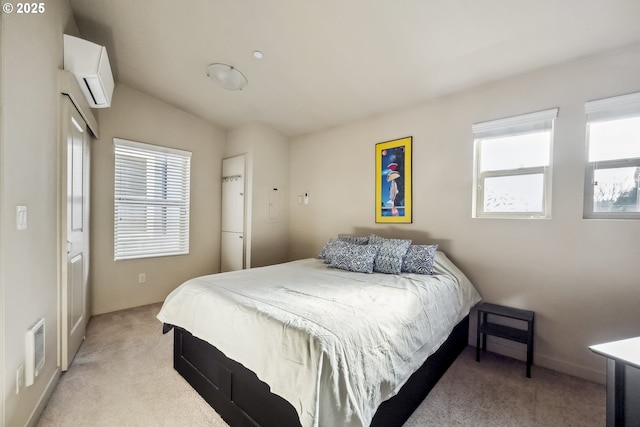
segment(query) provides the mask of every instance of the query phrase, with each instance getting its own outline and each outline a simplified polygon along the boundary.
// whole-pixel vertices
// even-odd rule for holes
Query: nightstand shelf
[[[483,303],[478,306],[477,311],[478,315],[477,328],[476,362],[480,360],[480,350],[486,350],[486,336],[490,335],[525,344],[527,345],[526,376],[530,378],[533,355],[534,312],[530,311],[493,304],[487,303]],[[514,327],[492,322],[488,319],[488,315],[514,319],[519,321],[526,322],[527,329],[519,329]]]

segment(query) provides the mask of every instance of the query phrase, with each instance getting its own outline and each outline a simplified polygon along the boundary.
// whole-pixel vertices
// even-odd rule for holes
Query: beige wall
[[[640,335],[638,284],[640,265],[637,261],[640,221],[582,220],[582,212],[585,134],[584,101],[640,90],[640,46],[603,56],[586,59],[530,73],[396,112],[292,140],[290,164],[290,237],[292,258],[315,256],[327,239],[341,232],[376,233],[412,237],[417,243],[434,242],[439,244],[473,281],[486,301],[534,310],[536,314],[535,364],[598,381],[604,380],[604,361],[587,350],[590,344]],[[559,114],[556,124],[553,158],[552,220],[471,219],[473,144],[471,125],[475,123],[559,106]],[[391,226],[374,223],[374,143],[413,135],[413,184],[414,216],[412,224]],[[525,355],[521,345],[493,339],[493,348],[520,357]],[[298,205],[295,195],[307,192],[310,196],[310,205]]]
[[[289,140],[278,132],[268,126],[258,123],[253,123],[229,131],[227,138],[226,157],[230,157],[240,154],[247,153],[247,169],[248,205],[247,209],[249,221],[247,225],[248,233],[246,243],[250,250],[247,255],[250,267],[256,267],[288,261],[288,242],[287,238],[288,222],[288,211]],[[281,202],[280,216],[278,220],[270,219],[269,210],[269,193],[277,187]]]
[[[57,327],[58,279],[57,248],[58,106],[60,97],[57,87],[57,70],[62,67],[62,32],[73,34],[77,32],[67,0],[46,3],[46,13],[39,15],[2,14],[1,21],[2,42],[1,109],[0,151],[2,162],[0,170],[0,288],[3,319],[0,337],[3,342],[0,348],[4,350],[0,356],[4,408],[2,425],[20,426],[35,422],[47,395],[55,384],[59,374],[57,356]],[[45,365],[32,386],[23,389],[19,395],[15,394],[16,372],[19,365],[25,363],[25,333],[30,326],[42,317],[46,320]],[[15,210],[17,205],[26,205],[28,209],[28,229],[17,232],[15,225]]]
[[[92,315],[162,301],[170,291],[189,278],[219,271],[220,214],[219,203],[221,195],[221,163],[224,153],[225,132],[218,127],[121,84],[117,83],[111,108],[98,110],[98,118],[100,125],[100,139],[92,146],[91,207],[91,266],[90,270]],[[114,137],[192,151],[191,177],[190,251],[189,255],[131,260],[114,261],[113,247],[114,189],[114,156],[113,141]],[[146,273],[146,283],[138,283],[139,273]]]

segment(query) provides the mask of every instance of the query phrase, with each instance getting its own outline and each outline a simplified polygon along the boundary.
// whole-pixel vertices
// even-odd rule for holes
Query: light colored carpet
[[[532,366],[532,378],[525,378],[525,362],[487,352],[482,354],[480,363],[475,361],[475,347],[467,347],[445,374],[403,427],[441,427],[446,426],[469,427],[604,427],[606,423],[605,416],[606,393],[605,386],[573,377],[536,366]]]
[[[163,427],[195,427],[202,426],[221,427],[228,426],[173,368],[173,331],[162,336],[162,325],[155,317],[160,308],[159,304],[152,305],[91,317],[85,339],[69,370],[63,374],[36,427],[54,426],[59,427]]]
[[[93,317],[89,324],[86,338],[70,369],[62,377],[36,427],[162,426],[223,427],[227,425],[172,367],[172,333],[161,335],[161,323],[155,317],[161,305],[157,304]],[[555,427],[566,426],[593,427],[605,425],[605,387],[534,366],[530,380],[524,376],[524,363],[487,352],[480,363],[474,362],[474,348],[468,346],[408,421],[404,427],[444,427],[448,426],[489,427]]]

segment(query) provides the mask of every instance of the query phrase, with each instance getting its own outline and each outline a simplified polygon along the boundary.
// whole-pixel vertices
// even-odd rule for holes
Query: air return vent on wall
[[[27,331],[25,341],[26,364],[25,365],[25,383],[27,387],[33,384],[35,379],[44,365],[45,361],[45,319],[43,318],[38,321]]]
[[[114,81],[107,53],[106,48],[95,43],[65,34],[64,36],[64,69],[70,71],[75,77],[89,104],[93,108],[105,108],[110,107],[112,95],[114,88]]]

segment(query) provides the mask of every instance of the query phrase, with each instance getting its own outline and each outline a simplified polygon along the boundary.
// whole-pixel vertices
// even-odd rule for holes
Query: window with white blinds
[[[475,146],[474,175],[474,203],[473,218],[550,218],[552,149],[553,133],[553,125],[558,113],[558,108],[474,124],[472,128]]]
[[[640,92],[625,95],[591,101],[585,104],[587,123],[586,129],[587,143],[587,160],[585,178],[584,218],[611,219],[640,219]]]
[[[118,260],[188,254],[189,250],[190,165],[191,152],[114,138],[115,160],[114,241],[114,259]]]

